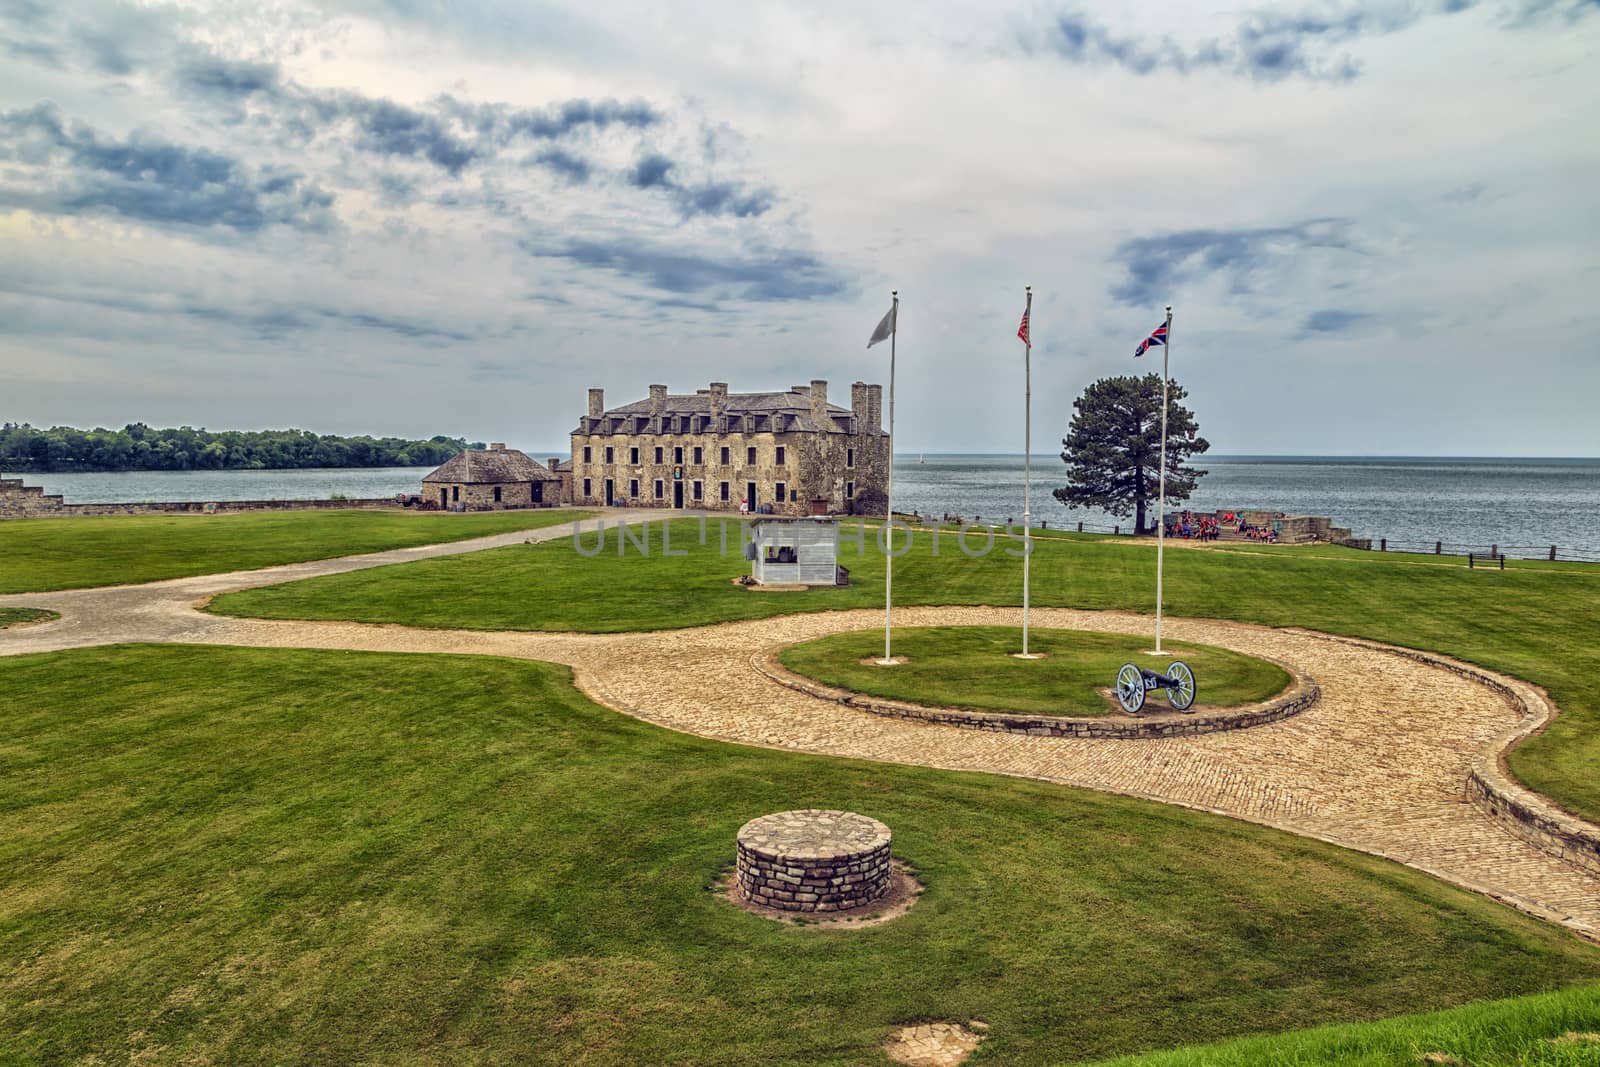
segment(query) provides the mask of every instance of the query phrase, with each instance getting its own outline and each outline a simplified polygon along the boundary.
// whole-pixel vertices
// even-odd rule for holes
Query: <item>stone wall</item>
[[[64,506],[63,498],[59,495],[45,495],[41,487],[24,485],[21,479],[0,479],[0,517],[31,517],[58,514]]]
[[[276,511],[394,508],[399,506],[394,497],[332,500],[261,500],[204,502],[200,501],[77,504],[65,504],[61,496],[44,494],[39,487],[23,485],[20,479],[0,479],[0,519],[78,517],[167,514],[213,514]]]
[[[1600,875],[1600,829],[1517,783],[1503,766],[1503,756],[1520,742],[1546,728],[1556,712],[1542,691],[1525,683],[1505,679],[1456,661],[1412,650],[1396,649],[1350,638],[1336,638],[1345,643],[1377,648],[1462,676],[1495,691],[1519,714],[1520,720],[1489,744],[1476,758],[1465,785],[1466,799],[1511,833],[1543,851],[1595,875]]]
[[[1107,718],[1031,715],[932,707],[868,696],[822,684],[789,671],[776,658],[786,645],[756,653],[750,660],[758,671],[785,687],[822,699],[888,717],[936,723],[970,729],[1044,736],[1108,739],[1142,739],[1193,736],[1248,728],[1286,719],[1313,707],[1320,699],[1320,689],[1312,679],[1291,671],[1294,683],[1286,694],[1259,705],[1207,715],[1175,713],[1116,719]]]
[[[424,482],[422,488],[421,498],[445,508],[460,506],[469,511],[517,509],[536,507],[556,507],[560,504],[561,490],[559,481],[542,482],[516,482],[492,484]],[[500,499],[494,498],[497,488],[500,492]],[[534,490],[538,486],[537,501]]]

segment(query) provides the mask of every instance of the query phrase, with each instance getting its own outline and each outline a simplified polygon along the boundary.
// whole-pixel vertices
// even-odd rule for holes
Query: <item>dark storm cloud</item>
[[[694,187],[680,187],[676,190],[679,207],[685,214],[730,215],[741,218],[759,216],[769,210],[776,198],[772,191],[763,189],[748,190],[741,184],[725,182],[712,182]]]
[[[539,140],[557,140],[580,132],[618,127],[638,131],[662,124],[667,116],[645,101],[590,100],[581,98],[555,103],[542,108],[517,108],[498,103],[476,103],[445,95],[433,102],[439,112],[473,131],[476,136],[486,141],[504,145],[518,139]]]
[[[541,166],[549,169],[573,184],[586,184],[590,179],[594,169],[589,161],[558,147],[551,147],[529,157],[530,164]]]
[[[462,342],[476,341],[478,336],[456,326],[378,311],[336,307],[311,301],[288,305],[251,299],[247,304],[231,305],[131,284],[122,290],[110,290],[64,278],[42,279],[22,271],[0,269],[0,294],[72,306],[75,312],[68,316],[43,320],[35,325],[56,333],[107,332],[107,322],[86,322],[86,312],[96,310],[147,317],[152,321],[166,323],[182,318],[209,325],[224,325],[261,340],[274,340],[329,324],[386,333],[410,340]]]
[[[846,293],[846,281],[834,270],[810,252],[789,249],[763,250],[755,254],[700,252],[651,246],[630,238],[577,240],[545,249],[526,242],[523,247],[538,257],[567,259],[585,266],[612,271],[666,292],[742,299],[759,302],[797,301],[835,297]]]
[[[755,217],[763,214],[770,209],[776,198],[772,191],[764,189],[749,189],[740,182],[712,181],[696,184],[681,183],[673,176],[678,167],[673,160],[657,152],[649,152],[640,158],[625,176],[628,183],[635,188],[649,190],[657,189],[669,193],[680,212],[686,217],[701,215],[714,216]]]
[[[7,55],[14,59],[54,69],[62,69],[65,65],[61,50],[53,46],[40,42],[25,42],[8,39],[0,42],[0,47],[4,48]]]
[[[135,55],[124,38],[112,32],[92,31],[85,30],[77,32],[76,37],[82,53],[93,68],[103,73],[120,76],[130,74],[135,68]]]
[[[1370,318],[1369,313],[1338,309],[1322,309],[1309,314],[1301,325],[1301,334],[1338,334],[1345,333],[1360,325]]]
[[[323,319],[363,328],[391,333],[409,339],[442,340],[465,342],[477,339],[473,334],[439,325],[386,315],[329,308],[317,308],[314,312]]]
[[[1190,49],[1165,36],[1118,34],[1082,10],[1059,11],[1039,30],[1030,29],[1021,42],[1025,51],[1046,51],[1072,64],[1117,66],[1142,76],[1159,71],[1186,73],[1202,70],[1220,70],[1267,83],[1298,76],[1314,80],[1347,81],[1359,76],[1360,68],[1350,57],[1326,55],[1328,48],[1362,37],[1394,33],[1427,16],[1453,14],[1474,7],[1477,0],[1438,0],[1430,5],[1354,7],[1333,12],[1297,12],[1272,9],[1247,12],[1230,39],[1213,39]]]
[[[180,85],[187,90],[229,97],[245,97],[260,93],[274,92],[279,87],[281,76],[276,64],[229,60],[209,53],[204,53],[192,57],[179,64],[177,72]]]
[[[690,300],[681,298],[663,298],[652,301],[653,306],[664,311],[675,310],[690,310],[717,313],[723,310],[721,306],[710,302]]]
[[[353,146],[360,150],[388,157],[405,157],[429,161],[454,176],[484,155],[482,151],[459,136],[448,119],[385,99],[373,98],[350,92],[307,94],[312,113],[328,127],[349,124],[354,134]]]
[[[0,203],[55,215],[111,214],[162,226],[222,227],[246,233],[277,225],[321,231],[332,226],[332,197],[293,171],[273,168],[252,169],[230,155],[138,134],[121,141],[101,136],[85,124],[67,124],[53,105],[0,114],[0,130],[12,144],[0,153],[21,164],[0,180]]]
[[[576,99],[542,109],[523,109],[510,111],[505,118],[506,127],[512,134],[540,139],[556,139],[587,127],[601,129],[612,126],[641,129],[659,124],[664,116],[644,101],[621,102],[610,100],[593,101]]]
[[[669,176],[674,165],[673,161],[661,154],[652,152],[641,157],[627,175],[628,183],[637,188],[644,189],[671,187]]]
[[[56,69],[81,69],[123,79],[171,54],[183,29],[197,18],[196,12],[164,6],[82,0],[72,3],[40,3],[35,0],[0,0],[0,39],[6,52],[19,60]]]
[[[1235,291],[1250,291],[1252,275],[1285,257],[1299,256],[1312,249],[1354,250],[1356,246],[1348,236],[1348,219],[1312,219],[1291,226],[1229,230],[1204,229],[1174,232],[1126,240],[1116,250],[1112,261],[1126,271],[1128,279],[1112,288],[1113,298],[1132,306],[1152,306],[1169,300],[1179,286],[1202,275],[1221,275],[1229,278]]]

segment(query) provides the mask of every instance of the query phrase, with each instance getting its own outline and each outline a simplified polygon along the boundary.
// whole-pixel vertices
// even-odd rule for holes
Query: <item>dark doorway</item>
[[[609,507],[614,506],[614,479],[606,479],[604,496],[605,500],[605,506]]]
[[[543,503],[543,482],[539,481],[534,481],[531,485],[531,499],[534,504]]]
[[[440,488],[440,503],[441,507],[447,507],[449,502],[449,497],[448,488]]]
[[[674,507],[680,509],[684,507],[684,484],[680,481],[674,483]]]
[[[757,497],[757,483],[753,481],[747,483],[746,498],[749,513],[757,513],[758,504]]]

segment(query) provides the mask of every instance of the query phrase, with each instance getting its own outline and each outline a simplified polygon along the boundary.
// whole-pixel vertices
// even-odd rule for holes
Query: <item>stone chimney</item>
[[[560,457],[551,457],[548,462],[548,468],[554,474],[557,470],[558,464],[562,461]]]
[[[728,383],[722,382],[711,382],[709,390],[709,414],[714,419],[721,418],[725,413],[728,390]]]
[[[588,415],[592,418],[600,418],[604,412],[603,389],[591,387],[588,391]]]
[[[825,430],[832,428],[832,423],[828,413],[827,390],[827,380],[813,379],[810,384],[809,394],[812,420],[818,429]]]
[[[493,442],[489,444],[489,451],[496,452],[501,452],[505,451],[505,444],[502,442]]]
[[[882,386],[878,384],[867,385],[867,432],[875,434],[883,433],[882,408]]]
[[[868,426],[868,386],[863,381],[855,381],[851,387],[851,408],[855,417],[857,433],[865,433]]]
[[[659,417],[663,412],[665,407],[667,394],[667,386],[663,384],[650,384],[649,389],[649,414],[653,417]]]

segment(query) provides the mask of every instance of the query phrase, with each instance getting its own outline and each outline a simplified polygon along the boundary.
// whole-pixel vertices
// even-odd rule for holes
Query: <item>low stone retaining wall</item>
[[[890,887],[890,831],[883,823],[854,813],[835,810],[808,809],[778,813],[751,820],[737,831],[735,889],[745,900],[764,907],[793,912],[837,912],[868,905],[886,895]]]
[[[1110,739],[1138,739],[1180,737],[1243,729],[1283,720],[1309,709],[1320,699],[1320,689],[1313,680],[1282,664],[1294,680],[1288,692],[1264,704],[1211,714],[1184,715],[1176,713],[1135,718],[1115,717],[1098,718],[1028,715],[926,706],[869,696],[828,686],[791,672],[778,661],[778,656],[789,644],[756,653],[751,662],[760,673],[786,687],[822,699],[888,717],[931,722],[964,728],[1018,733],[1026,735]]]
[[[60,495],[46,495],[32,485],[15,490],[8,486],[0,486],[0,508],[0,519],[86,517],[163,514],[216,514],[271,511],[396,508],[401,506],[394,497],[372,498],[300,500],[247,500],[64,504]]]
[[[1528,684],[1513,686],[1486,672],[1459,662],[1425,653],[1348,638],[1332,638],[1345,643],[1380,649],[1465,677],[1501,695],[1520,715],[1520,721],[1497,737],[1475,759],[1465,785],[1466,799],[1510,832],[1544,852],[1600,877],[1600,829],[1517,783],[1503,764],[1504,755],[1526,738],[1542,731],[1554,717],[1554,708],[1542,692]]]

